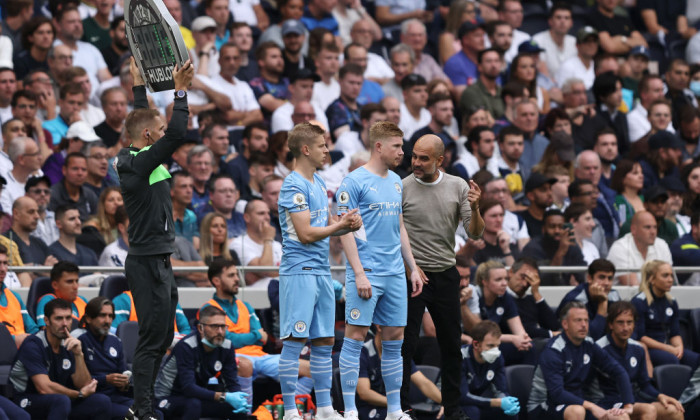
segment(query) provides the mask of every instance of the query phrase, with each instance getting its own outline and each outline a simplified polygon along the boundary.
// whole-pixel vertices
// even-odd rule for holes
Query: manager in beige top
[[[441,354],[442,372],[442,401],[446,420],[459,420],[466,417],[459,408],[459,393],[461,360],[460,343],[461,332],[460,321],[460,288],[468,285],[460,283],[460,277],[456,268],[455,235],[460,219],[469,237],[478,240],[483,233],[484,223],[478,210],[480,190],[476,183],[443,173],[439,169],[444,158],[444,146],[441,139],[434,135],[425,135],[417,140],[413,149],[412,164],[413,173],[403,179],[403,217],[416,263],[425,273],[429,280],[424,286],[421,294],[415,297],[408,297],[408,316],[402,351],[404,366],[404,378],[401,393],[403,409],[410,409],[408,400],[411,369],[411,362],[418,343],[421,322],[426,306],[434,322]]]

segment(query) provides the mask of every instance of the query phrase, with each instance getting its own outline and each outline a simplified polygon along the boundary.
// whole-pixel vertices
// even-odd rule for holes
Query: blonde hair
[[[500,262],[492,260],[480,264],[477,269],[475,276],[475,280],[478,286],[483,287],[484,281],[489,280],[490,276],[490,271],[496,269],[505,269],[505,266]]]
[[[319,137],[323,137],[325,133],[325,130],[318,126],[304,121],[303,123],[297,124],[288,134],[287,140],[289,149],[294,157],[299,157],[301,154],[301,149],[303,145],[309,145],[311,142]]]
[[[114,215],[108,215],[105,211],[105,203],[108,197],[113,192],[118,192],[121,196],[121,187],[113,186],[104,189],[100,195],[97,210],[97,214],[90,219],[92,221],[104,240],[106,244],[109,244],[116,240],[118,235],[117,226]]]
[[[644,293],[648,304],[652,304],[653,300],[651,280],[655,277],[660,267],[666,265],[670,266],[672,265],[664,261],[656,260],[652,260],[643,264],[641,271],[642,278],[640,283],[639,290]],[[665,292],[665,296],[668,301],[672,301],[673,298],[669,292]]]
[[[128,139],[133,142],[140,139],[142,130],[152,124],[156,117],[160,117],[161,115],[159,111],[155,109],[145,108],[147,109],[135,109],[128,114],[125,121],[125,129]]]
[[[218,213],[213,212],[206,215],[201,222],[200,235],[200,248],[199,252],[202,259],[207,265],[214,259],[214,248],[213,239],[210,230],[213,223],[214,219],[219,218],[223,219],[227,231],[228,229],[225,217]],[[227,245],[227,241],[225,241],[218,250],[221,256],[225,260],[233,260],[232,256]]]
[[[378,141],[382,141],[394,137],[398,137],[403,139],[404,135],[403,131],[394,123],[389,121],[378,121],[373,124],[370,129],[369,132],[370,143],[373,144]]]

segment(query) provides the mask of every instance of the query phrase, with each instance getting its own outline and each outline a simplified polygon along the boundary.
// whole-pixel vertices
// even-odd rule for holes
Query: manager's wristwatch
[[[178,90],[174,92],[175,99],[181,99],[186,97],[187,96],[187,92],[184,90]]]

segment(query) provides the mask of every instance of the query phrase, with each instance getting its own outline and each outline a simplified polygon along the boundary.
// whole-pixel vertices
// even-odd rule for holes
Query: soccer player
[[[412,297],[419,295],[427,278],[415,263],[402,217],[402,180],[392,170],[403,161],[403,133],[393,122],[379,121],[370,128],[371,157],[368,163],[352,172],[344,179],[336,194],[339,214],[358,207],[364,224],[363,228],[351,235],[343,235],[341,239],[348,261],[346,272],[346,333],[339,361],[346,419],[358,419],[358,413],[355,403],[355,395],[359,372],[359,357],[366,334],[372,322],[380,325],[382,332],[382,376],[386,387],[388,420],[409,419],[401,410],[399,394],[403,375],[401,350],[407,317],[407,286],[404,262],[410,271],[410,282],[412,286]]]
[[[296,159],[296,168],[285,178],[278,200],[279,215],[283,241],[283,254],[280,267],[280,336],[284,341],[279,363],[279,375],[285,410],[284,420],[301,419],[294,400],[299,368],[299,355],[309,337],[312,341],[310,368],[315,390],[317,409],[316,419],[333,420],[343,418],[333,410],[330,395],[332,379],[332,367],[331,352],[334,339],[335,299],[329,264],[329,236],[358,230],[363,224],[355,209],[343,213],[337,221],[329,221],[328,197],[324,181],[316,172],[325,162],[329,152],[325,142],[323,129],[308,123],[303,123],[296,126],[288,135],[289,149]]]
[[[178,296],[169,256],[174,251],[175,229],[170,191],[169,172],[162,165],[185,140],[188,119],[187,90],[194,75],[194,67],[188,59],[182,67],[176,66],[173,70],[175,95],[173,115],[166,133],[164,120],[158,112],[149,108],[143,79],[132,56],[130,70],[133,79],[134,109],[127,117],[125,127],[131,146],[120,150],[115,160],[125,205],[130,221],[128,240],[130,247],[125,263],[125,271],[138,317],[139,335],[133,362],[134,402],[136,417],[142,420],[156,418],[153,406],[153,384],[157,375],[162,357],[170,345],[174,335],[174,321]]]

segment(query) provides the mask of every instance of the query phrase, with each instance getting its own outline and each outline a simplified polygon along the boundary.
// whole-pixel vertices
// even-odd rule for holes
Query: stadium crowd
[[[403,160],[394,170],[403,180],[404,207],[410,179],[429,162],[446,174],[477,185],[482,194],[475,208],[483,220],[483,234],[472,232],[467,221],[441,242],[454,249],[459,274],[462,354],[459,407],[469,417],[669,419],[700,419],[700,356],[682,339],[680,308],[669,292],[700,284],[700,273],[674,273],[673,268],[700,264],[700,0],[374,0],[162,0],[179,26],[197,73],[187,93],[187,136],[167,166],[176,236],[172,267],[203,267],[201,272],[175,273],[179,287],[215,287],[213,298],[190,320],[180,306],[175,314],[177,339],[156,380],[155,401],[164,418],[185,418],[241,416],[263,401],[252,393],[255,378],[280,379],[279,272],[247,272],[239,279],[236,266],[279,266],[283,258],[283,236],[292,230],[277,200],[297,158],[288,145],[288,132],[305,121],[323,129],[329,156],[318,171],[333,211],[345,177],[371,160],[371,128],[380,121],[394,122],[403,133]],[[129,248],[129,218],[124,206],[115,158],[134,136],[125,130],[134,99],[123,0],[4,0],[0,2],[0,277],[0,317],[18,348],[0,404],[0,418],[125,418],[131,405],[129,375],[118,326],[138,320],[130,290],[88,300],[78,294],[81,287],[100,287],[106,275],[78,271],[80,266],[123,267]],[[357,392],[360,420],[386,417],[386,388],[381,379],[382,327],[374,327],[361,351]],[[424,305],[411,313],[422,319],[421,339],[414,344],[415,361],[438,365],[449,343],[441,341],[440,322]],[[661,394],[655,368],[667,365],[687,366],[681,394]],[[260,320],[252,306],[236,297],[239,287],[263,289],[269,294],[273,321]],[[408,360],[403,376],[439,407],[441,390]],[[173,115],[173,91],[148,92],[148,101],[164,129]],[[511,392],[505,371],[521,365],[532,365],[529,397]],[[296,394],[310,394],[313,387],[309,363],[301,357]],[[570,289],[558,306],[544,301],[539,286],[564,286]],[[330,238],[330,265],[346,265],[343,240]],[[335,299],[341,307],[347,293],[344,273],[333,273]],[[41,280],[47,290],[25,304],[15,289],[36,287]],[[429,147],[422,168],[415,162],[427,149],[419,139],[435,134],[443,144]],[[53,266],[52,273],[12,272],[8,266]],[[614,286],[640,287],[632,302],[623,301]],[[587,267],[587,272],[539,272],[546,266]],[[409,238],[421,267],[419,237]]]

